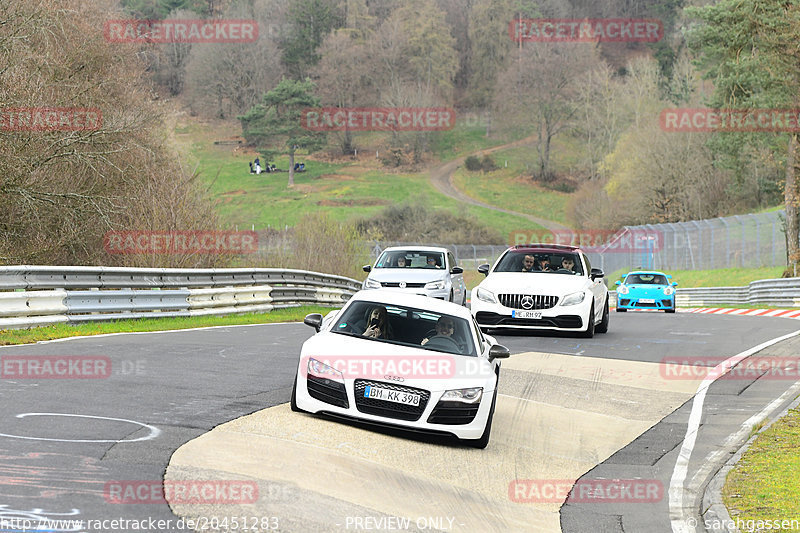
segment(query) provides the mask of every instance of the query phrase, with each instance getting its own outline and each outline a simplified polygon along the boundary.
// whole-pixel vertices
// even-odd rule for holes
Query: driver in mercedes
[[[438,319],[435,328],[436,332],[436,336],[452,337],[455,327],[453,320],[449,317],[443,316]],[[423,341],[419,344],[424,345],[428,343],[432,337],[421,340]]]

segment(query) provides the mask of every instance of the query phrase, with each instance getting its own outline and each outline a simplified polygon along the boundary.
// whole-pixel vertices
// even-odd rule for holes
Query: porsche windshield
[[[625,281],[625,285],[637,285],[641,284],[662,285],[668,285],[667,279],[664,275],[658,274],[648,274],[643,273],[639,274],[629,274]]]
[[[468,321],[462,318],[421,309],[371,302],[356,301],[346,309],[331,330],[335,333],[388,343],[469,356],[477,356],[472,332]]]
[[[400,268],[423,269],[443,269],[445,264],[443,252],[430,252],[409,250],[407,251],[396,251],[384,251],[376,263],[375,268]]]

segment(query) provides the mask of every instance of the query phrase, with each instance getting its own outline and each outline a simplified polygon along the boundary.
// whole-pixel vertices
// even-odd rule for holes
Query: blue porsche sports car
[[[675,292],[676,282],[669,282],[672,276],[656,271],[632,271],[627,274],[622,282],[617,281],[617,312],[624,312],[630,309],[650,309],[663,310],[668,313],[675,313]]]

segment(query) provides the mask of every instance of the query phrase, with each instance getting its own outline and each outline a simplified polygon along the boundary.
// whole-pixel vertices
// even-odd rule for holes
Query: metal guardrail
[[[704,307],[716,305],[738,305],[742,304],[765,305],[787,307],[800,307],[800,278],[781,278],[755,281],[744,287],[681,288],[676,291],[676,305],[681,306],[693,306]]]
[[[78,323],[103,320],[213,315],[259,312],[310,304],[333,306],[343,305],[361,286],[361,282],[349,278],[308,271],[258,268],[236,269],[178,269],[48,266],[0,266],[0,329],[12,329],[63,323]]]

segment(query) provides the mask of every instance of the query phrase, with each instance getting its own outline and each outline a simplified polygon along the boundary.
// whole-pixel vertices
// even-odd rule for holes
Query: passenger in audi
[[[366,337],[386,339],[390,339],[390,328],[388,327],[387,312],[385,307],[381,306],[376,306],[368,311],[366,317],[366,328],[362,335]]]

